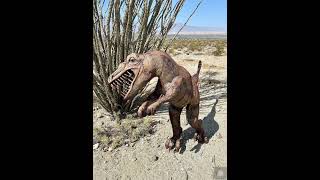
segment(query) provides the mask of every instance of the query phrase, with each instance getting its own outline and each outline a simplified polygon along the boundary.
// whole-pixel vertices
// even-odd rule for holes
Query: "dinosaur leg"
[[[138,116],[141,118],[146,116],[147,115],[146,110],[148,106],[154,102],[155,102],[156,99],[148,99],[150,100],[146,100],[145,102],[141,103],[143,104],[139,107],[138,112]]]
[[[146,101],[142,103],[138,110],[138,116],[141,118],[146,116],[147,115],[146,110],[149,105],[153,103],[160,97],[162,88],[161,85],[160,81],[158,80],[156,87],[153,93],[148,97]]]
[[[181,90],[182,78],[180,77],[175,77],[172,82],[167,84],[164,88],[166,92],[165,94],[160,96],[157,100],[150,105],[149,105],[147,109],[147,113],[148,115],[152,115],[155,114],[156,111],[160,105],[166,102],[170,102],[172,100],[176,98],[182,94],[184,93]]]
[[[182,131],[182,129],[180,125],[180,117],[182,109],[182,108],[175,107],[174,105],[170,104],[169,109],[169,114],[172,127],[173,132],[173,136],[165,142],[165,147],[170,150],[169,151],[175,147],[175,151],[179,151],[180,147],[180,138]]]
[[[200,119],[198,119],[199,113],[199,104],[195,105],[188,105],[186,108],[186,115],[188,122],[191,126],[191,127],[195,128],[196,131],[195,138],[199,143],[208,143],[208,139],[204,134],[204,130],[202,126],[202,120]]]

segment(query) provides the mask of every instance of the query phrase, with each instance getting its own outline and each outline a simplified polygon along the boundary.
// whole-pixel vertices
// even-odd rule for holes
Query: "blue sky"
[[[191,18],[187,24],[187,25],[194,26],[200,26],[219,27],[223,27],[226,31],[227,25],[227,0],[203,0],[199,7],[195,13]],[[184,23],[193,11],[197,4],[198,4],[199,0],[186,0],[186,1],[176,20],[177,23]]]
[[[221,27],[225,29],[226,31],[227,25],[227,0],[203,0],[203,1],[195,13],[191,18],[187,24],[187,25],[192,26],[198,26],[217,27]],[[176,19],[176,23],[184,23],[193,11],[197,4],[198,4],[199,0],[185,0],[185,3],[177,18]],[[174,4],[178,1],[177,0],[173,0],[173,4]],[[108,4],[108,0],[106,0],[106,4]]]

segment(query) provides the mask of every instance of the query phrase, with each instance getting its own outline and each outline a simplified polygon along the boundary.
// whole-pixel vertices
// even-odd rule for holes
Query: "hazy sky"
[[[191,18],[187,24],[187,25],[194,26],[201,26],[220,27],[227,28],[227,0],[203,0],[203,1],[196,12],[195,13]],[[184,23],[192,12],[196,6],[199,1],[200,0],[186,0],[186,1],[183,7],[176,20],[177,23]],[[175,2],[177,1],[172,1]]]

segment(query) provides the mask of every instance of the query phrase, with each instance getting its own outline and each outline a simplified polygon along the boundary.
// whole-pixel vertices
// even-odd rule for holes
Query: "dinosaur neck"
[[[155,76],[159,78],[163,83],[167,82],[171,82],[173,79],[173,78],[177,76],[178,71],[178,67],[176,63],[173,60],[169,59],[164,59],[155,65],[156,68],[155,69],[156,74]]]

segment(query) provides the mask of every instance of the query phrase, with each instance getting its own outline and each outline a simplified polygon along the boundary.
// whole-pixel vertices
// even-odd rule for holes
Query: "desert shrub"
[[[185,58],[187,59],[183,59],[183,61],[192,62],[196,61],[193,59]]]
[[[174,54],[175,50],[171,48],[169,49],[168,50],[169,55],[170,54]]]
[[[141,138],[150,134],[153,134],[155,131],[154,127],[157,123],[157,121],[155,121],[149,117],[144,117],[146,118],[136,119],[135,118],[129,119],[124,119],[121,124],[116,123],[113,127],[109,126],[105,128],[94,128],[93,131],[93,136],[96,141],[99,142],[101,147],[105,148],[110,147],[113,149],[120,147],[125,144],[127,143],[131,143],[135,142]]]
[[[201,41],[197,40],[194,40],[190,42],[188,49],[192,51],[201,51],[203,47]]]
[[[204,53],[202,52],[196,52],[192,54],[196,55],[204,55]]]
[[[182,54],[183,53],[175,51],[173,54],[174,56]]]
[[[214,65],[210,65],[205,63],[201,65],[203,66],[202,67],[205,69],[210,69],[218,67]]]
[[[192,52],[197,51],[199,51],[198,55],[202,55],[203,54],[199,52],[203,51],[205,48],[214,47],[215,47],[216,50],[208,54],[210,55],[214,54],[212,55],[220,56],[224,54],[225,53],[224,48],[225,47],[227,46],[226,41],[227,40],[216,40],[200,39],[202,40],[194,39],[178,39],[174,41],[171,47],[175,50],[181,50],[185,48]]]
[[[224,55],[225,51],[224,50],[225,45],[226,45],[224,41],[218,41],[215,43],[216,51],[213,52],[213,55],[217,56],[221,56]]]

